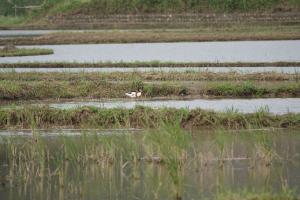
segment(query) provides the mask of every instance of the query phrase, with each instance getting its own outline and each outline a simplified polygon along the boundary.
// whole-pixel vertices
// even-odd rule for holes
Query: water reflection
[[[88,136],[84,135],[75,138],[55,137],[40,140],[40,138],[21,138],[17,137],[13,139],[1,138],[6,141],[0,145],[1,175],[2,186],[0,190],[0,196],[6,199],[121,199],[174,199],[174,190],[172,178],[166,163],[141,161],[133,158],[149,156],[154,152],[159,152],[159,150],[151,149],[153,144],[144,140],[144,135],[129,135],[119,136]],[[205,134],[194,133],[185,150],[188,152],[183,168],[179,175],[183,177],[182,192],[182,199],[215,198],[226,195],[226,191],[239,192],[243,190],[260,194],[270,192],[274,195],[279,192],[282,196],[283,188],[295,189],[295,195],[299,195],[300,139],[296,131],[286,131],[280,132],[258,132],[233,134],[224,132]]]

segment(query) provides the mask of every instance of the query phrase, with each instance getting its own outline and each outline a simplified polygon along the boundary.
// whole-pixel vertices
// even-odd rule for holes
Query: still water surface
[[[300,98],[269,98],[267,99],[203,99],[181,100],[142,100],[134,101],[136,100],[102,101],[73,102],[47,103],[40,103],[37,105],[47,105],[54,108],[65,109],[69,109],[86,106],[90,106],[102,108],[133,108],[137,106],[145,106],[155,108],[161,108],[165,107],[178,109],[183,108],[196,109],[198,108],[224,112],[230,110],[236,110],[243,113],[252,113],[257,111],[262,108],[264,108],[275,114],[300,113]]]
[[[300,40],[294,40],[292,41],[241,41],[219,42],[190,42],[168,43],[147,43],[115,44],[91,44],[69,45],[48,45],[24,46],[27,48],[37,47],[44,48],[49,48],[54,50],[54,54],[50,55],[15,57],[10,57],[0,58],[0,63],[34,62],[77,62],[81,63],[92,62],[133,62],[137,61],[144,62],[156,61],[167,62],[278,62],[282,61],[287,62],[300,62]]]
[[[0,38],[3,37],[21,37],[38,36],[52,33],[59,32],[58,30],[0,30]]]

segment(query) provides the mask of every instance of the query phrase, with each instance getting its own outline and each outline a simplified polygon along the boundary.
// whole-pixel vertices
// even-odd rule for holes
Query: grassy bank
[[[47,80],[41,81],[11,81],[5,80],[0,82],[0,100],[32,100],[43,99],[72,98],[124,98],[127,91],[135,91],[139,89],[143,91],[142,98],[157,97],[200,96],[223,97],[300,97],[300,84],[296,82],[278,82],[275,84],[272,82],[251,82],[247,81],[243,82],[239,81],[235,82],[222,82],[215,81],[195,83],[191,82],[185,83],[173,81],[171,82],[155,82],[149,83],[138,80],[127,82],[114,81],[112,82],[104,80],[92,81],[81,80],[65,81],[51,81]]]
[[[154,109],[143,107],[137,107],[133,109],[100,109],[91,107],[69,110],[54,109],[46,107],[27,107],[23,108],[0,109],[0,128],[29,128],[33,126],[40,128],[66,127],[95,128],[150,128],[159,127],[165,123],[174,124],[178,123],[183,128],[210,128],[215,129],[216,127],[230,129],[244,129],[268,127],[284,128],[291,127],[299,127],[300,123],[300,114],[289,114],[277,116],[270,114],[263,110],[253,114],[243,114],[232,111],[225,113],[218,113],[210,111],[206,111],[199,109],[195,110],[179,109]]]
[[[212,41],[228,41],[251,40],[289,40],[300,39],[300,26],[295,25],[293,26],[261,26],[249,27],[244,26],[236,27],[204,28],[197,30],[191,30],[187,31],[181,30],[163,31],[165,30],[131,31],[109,31],[87,32],[67,32],[53,33],[41,36],[17,38],[0,38],[0,45],[4,45],[10,43],[17,45],[31,45],[54,44],[83,44],[90,43],[94,44],[105,43],[131,43],[154,42],[189,42]]]
[[[271,10],[277,7],[282,7],[288,8],[294,6],[297,8],[299,6],[299,2],[291,0],[283,1],[285,2],[285,6],[282,1],[272,0],[257,0],[245,1],[241,0],[227,1],[206,1],[196,2],[192,0],[177,0],[171,2],[167,0],[155,1],[147,1],[139,0],[135,1],[125,0],[122,5],[118,0],[92,0],[87,6],[88,9],[82,8],[81,10],[86,13],[97,13],[100,9],[105,13],[154,13],[186,12],[188,11],[201,12],[210,12],[208,11],[217,12],[229,12],[238,11],[242,12],[262,10]]]
[[[184,72],[177,72],[173,71],[167,72],[123,72],[81,72],[77,73],[63,72],[50,72],[46,73],[34,72],[28,72],[16,73],[13,69],[6,73],[4,69],[0,74],[0,80],[15,81],[41,81],[45,80],[50,81],[97,81],[101,80],[112,81],[130,81],[134,80],[147,81],[296,81],[296,82],[300,80],[300,76],[298,73],[292,74],[287,74],[272,72],[258,73],[242,74],[237,72],[219,73],[204,71],[200,72],[191,70],[187,70]]]
[[[0,57],[5,57],[22,56],[31,56],[42,55],[46,55],[53,54],[53,50],[51,49],[32,48],[18,48],[14,47],[10,48],[7,48],[3,47],[5,48],[0,48]]]
[[[286,67],[284,66],[294,67],[292,66],[298,67],[300,66],[300,62],[275,62],[259,63],[255,62],[249,63],[239,62],[227,63],[223,63],[215,62],[217,63],[197,62],[192,63],[190,62],[182,62],[178,63],[174,62],[168,62],[152,61],[150,62],[103,62],[89,63],[67,62],[60,62],[40,63],[36,62],[18,63],[0,63],[0,68],[86,68],[117,67],[131,68],[144,67],[152,67],[156,68],[165,67],[265,67],[269,66],[276,67]]]
[[[121,0],[50,0],[45,2],[42,0],[23,0],[14,2],[19,6],[38,5],[42,5],[41,9],[34,10],[27,14],[25,10],[17,10],[19,15],[26,14],[32,16],[40,16],[58,14],[62,13],[67,14],[79,13],[91,15],[119,14],[132,14],[155,13],[173,13],[196,12],[207,13],[216,12],[260,12],[285,11],[298,10],[300,5],[298,1],[292,0],[255,0],[245,1],[241,0],[225,1],[207,1],[181,0],[171,1],[167,0],[153,1],[135,0],[137,1],[127,0],[119,1]],[[14,15],[13,3],[10,3],[6,1],[1,1],[0,6],[0,15]]]
[[[166,0],[159,1],[131,0],[49,0],[16,0],[12,2],[6,1],[0,1],[0,27],[3,29],[15,28],[22,29],[76,29],[88,28],[92,29],[99,28],[139,28],[149,28],[157,27],[164,28],[169,27],[173,28],[177,27],[181,28],[202,27],[199,24],[186,22],[184,17],[175,23],[169,23],[169,17],[178,14],[197,14],[210,15],[211,17],[204,16],[204,20],[200,20],[201,24],[211,26],[211,24],[220,26],[224,25],[217,16],[215,21],[210,20],[219,14],[224,20],[223,14],[229,15],[233,15],[234,23],[230,20],[227,21],[231,24],[245,24],[252,21],[252,24],[266,24],[265,20],[270,20],[273,24],[280,25],[281,23],[286,25],[299,24],[295,18],[291,17],[287,20],[286,13],[297,13],[300,9],[300,3],[296,0],[252,0],[248,1],[242,0],[212,0],[199,1],[191,0],[178,0],[174,1]],[[145,16],[150,15],[150,20],[152,15],[166,15],[167,20],[160,24],[161,20],[151,22],[151,20],[146,23],[135,23],[131,20],[126,21],[127,17],[117,19],[122,15],[143,15],[142,20],[136,19],[140,22],[144,22]],[[264,21],[256,14],[267,14],[274,15],[283,13],[282,18],[265,17]],[[244,20],[235,20],[234,15],[243,14],[252,14],[253,17],[245,18],[241,18]],[[104,21],[108,15],[112,20]],[[92,17],[101,18],[98,22]],[[288,38],[287,36],[281,35],[280,37]],[[14,5],[20,8],[15,10]],[[266,34],[266,38],[272,38]],[[208,23],[202,23],[207,20],[208,18]]]

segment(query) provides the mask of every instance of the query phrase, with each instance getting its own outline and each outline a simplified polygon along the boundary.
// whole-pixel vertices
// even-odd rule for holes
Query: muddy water
[[[0,58],[0,63],[33,62],[77,62],[81,63],[86,62],[133,62],[138,61],[147,62],[151,61],[172,62],[278,62],[282,61],[291,62],[295,62],[300,61],[300,40],[295,40],[291,41],[245,41],[223,42],[201,42],[157,43],[142,43],[138,44],[134,43],[130,44],[94,44],[72,45],[39,45],[33,47],[50,48],[54,50],[54,54],[44,56],[12,57]],[[32,46],[24,46],[28,47],[32,48]]]
[[[196,109],[198,108],[224,112],[230,110],[236,110],[243,113],[252,113],[257,111],[260,109],[266,109],[275,114],[285,114],[290,112],[295,113],[300,113],[300,98],[270,98],[268,99],[213,99],[209,100],[205,99],[179,100],[137,100],[103,101],[74,102],[46,103],[40,103],[37,105],[49,105],[50,107],[62,109],[69,109],[86,106],[90,106],[102,108],[133,108],[136,106],[145,106],[155,108],[161,108],[165,107],[174,108],[183,108]]]
[[[223,159],[227,159],[221,168],[217,160],[220,156],[220,147],[216,142],[221,135],[215,134],[198,133],[194,135],[188,150],[188,161],[184,165],[184,170],[179,172],[179,176],[182,177],[183,182],[176,188],[182,191],[182,199],[217,199],[228,192],[237,193],[244,191],[253,192],[259,194],[265,192],[275,195],[282,192],[283,188],[295,191],[291,194],[296,197],[300,195],[300,179],[299,175],[300,159],[299,155],[300,149],[300,137],[296,132],[285,130],[285,131],[230,134],[225,135],[226,138],[222,144],[223,154]],[[17,137],[7,140],[1,136],[0,151],[0,172],[1,180],[0,195],[1,199],[118,199],[151,199],[165,200],[174,199],[174,185],[168,167],[163,164],[155,164],[140,161],[136,163],[129,162],[125,163],[118,159],[110,164],[91,162],[87,162],[83,165],[76,162],[66,161],[61,166],[59,160],[50,161],[47,165],[40,165],[46,169],[39,174],[39,168],[32,168],[28,161],[13,162],[7,153],[9,149],[7,145],[15,148],[16,155],[21,149],[25,151],[34,140],[30,138],[23,138]],[[85,136],[64,138],[60,137],[42,138],[43,146],[47,148],[49,155],[59,157],[59,151],[62,155],[62,144],[69,145],[76,144],[73,148],[75,154],[86,148],[86,145],[93,145],[90,139],[94,141],[108,136],[89,137]],[[269,162],[261,159],[264,149],[276,156]],[[138,135],[132,141],[140,146],[144,141]],[[126,140],[118,140],[122,146],[126,146]],[[143,156],[145,152],[140,152],[139,156]],[[206,157],[203,161],[200,156]],[[61,167],[56,168],[57,164]]]
[[[102,72],[106,73],[115,72],[188,72],[207,72],[224,73],[235,72],[244,74],[255,73],[263,73],[272,72],[290,74],[300,73],[300,67],[157,67],[159,68],[151,67],[125,68],[119,67],[115,68],[104,67],[102,68],[0,68],[0,73],[9,72],[14,72],[18,73],[27,72],[38,72],[42,73],[55,72],[76,73],[83,72]]]

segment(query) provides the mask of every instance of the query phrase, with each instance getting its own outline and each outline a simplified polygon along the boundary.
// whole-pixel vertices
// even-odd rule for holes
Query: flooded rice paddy
[[[252,199],[270,199],[274,196],[278,196],[282,199],[300,199],[300,137],[298,129],[286,129],[230,131],[215,127],[213,131],[199,130],[187,131],[175,124],[165,124],[158,128],[150,130],[130,129],[99,130],[93,129],[77,130],[70,129],[33,130],[0,130],[0,199],[120,199],[156,199],[160,200],[175,199],[218,199],[227,200],[247,198]],[[175,43],[71,45],[49,45],[33,46],[54,49],[54,55],[4,58],[0,58],[0,63],[39,62],[133,62],[137,61],[188,62],[300,62],[300,40],[288,41],[206,42]],[[47,106],[60,109],[71,109],[86,106],[105,108],[133,108],[137,106],[145,106],[155,108],[171,108],[206,109],[222,112],[233,112],[252,113],[261,110],[276,114],[300,113],[300,98],[269,98],[265,99],[175,99],[163,100],[129,99],[90,101],[58,101],[22,102],[11,107],[30,105]],[[272,72],[293,74],[299,72],[299,67],[271,67],[242,67],[168,68],[28,68],[0,69],[0,72],[71,72],[149,72],[153,71],[170,72],[200,71],[249,73]],[[0,31],[0,37],[20,37],[48,34],[53,31]],[[9,109],[11,105],[0,105]]]
[[[105,135],[97,134],[86,135],[84,131],[80,136],[71,136],[39,137],[40,132],[36,131],[33,136],[0,137],[0,172],[1,179],[0,196],[4,199],[94,199],[216,199],[232,199],[232,195],[239,197],[247,197],[253,195],[279,195],[284,199],[300,197],[300,178],[299,174],[300,160],[300,137],[294,130],[235,133],[217,131],[209,134],[205,132],[188,133],[180,132],[180,141],[170,135],[166,129],[153,132],[142,132],[138,134],[130,132],[118,134]],[[159,134],[163,137],[159,140],[155,137]],[[163,148],[172,144],[172,148]]]
[[[100,101],[86,101],[82,102],[78,101],[70,102],[63,102],[53,103],[49,102],[34,104],[35,105],[46,105],[54,108],[65,109],[72,109],[85,106],[89,106],[101,108],[125,108],[129,109],[138,106],[144,106],[154,108],[175,108],[179,109],[181,108],[198,109],[196,108],[207,109],[221,112],[232,111],[236,111],[244,113],[253,113],[263,109],[272,113],[277,114],[296,113],[300,113],[300,98],[269,98],[267,99],[201,99],[179,100],[122,100]]]
[[[300,61],[300,40],[295,40],[291,41],[245,41],[223,42],[190,42],[168,43],[150,43],[114,44],[94,44],[72,45],[49,45],[23,46],[26,48],[38,47],[43,48],[49,48],[54,50],[54,54],[45,56],[8,57],[0,59],[0,63],[36,62],[76,62],[80,63],[93,62],[133,62],[137,61],[144,62],[156,61],[167,62],[215,62],[213,63],[223,62],[296,62]]]
[[[91,68],[87,67],[85,68],[0,68],[0,73],[14,72],[19,73],[29,72],[48,73],[54,72],[71,73],[77,73],[84,72],[88,73],[95,72],[103,73],[122,72],[204,72],[225,73],[234,72],[243,74],[258,73],[267,73],[272,72],[288,74],[295,74],[300,73],[300,67],[133,67],[111,67]]]

